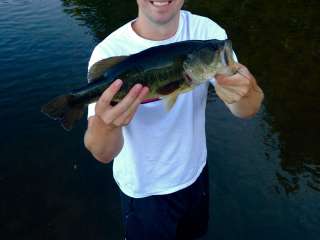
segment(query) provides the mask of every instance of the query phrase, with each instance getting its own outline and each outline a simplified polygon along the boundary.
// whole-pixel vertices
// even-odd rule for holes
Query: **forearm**
[[[241,118],[246,118],[254,116],[259,110],[261,106],[262,101],[264,97],[264,95],[262,89],[258,86],[256,82],[254,81],[252,86],[247,94],[240,99],[239,101],[230,104],[226,103],[227,106],[232,113],[234,115]]]
[[[85,134],[84,141],[86,147],[92,154],[97,160],[103,163],[108,163],[113,160],[114,156],[115,158],[121,150],[123,146],[123,138],[122,134],[121,127],[111,129],[107,127],[103,121],[98,117],[95,116],[88,119],[88,126],[87,130]]]

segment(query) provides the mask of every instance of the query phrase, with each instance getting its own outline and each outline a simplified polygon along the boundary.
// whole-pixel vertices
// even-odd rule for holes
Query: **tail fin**
[[[59,120],[61,124],[65,130],[71,130],[73,127],[76,121],[80,119],[83,115],[83,110],[84,106],[82,105],[77,105],[71,104],[71,101],[73,97],[72,95],[63,95],[58,97],[57,97],[52,100],[48,103],[43,106],[42,105],[41,111],[49,117],[55,120]]]

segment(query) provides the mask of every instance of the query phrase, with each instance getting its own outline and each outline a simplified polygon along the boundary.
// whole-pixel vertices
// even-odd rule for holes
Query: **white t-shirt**
[[[124,145],[118,156],[114,159],[113,168],[114,178],[120,188],[126,195],[137,198],[153,195],[168,194],[184,188],[190,185],[197,179],[206,163],[207,154],[205,130],[205,112],[208,82],[197,87],[192,91],[180,95],[172,109],[167,113],[163,101],[158,101],[140,105],[134,117],[128,126],[123,127]],[[97,45],[93,52],[89,63],[89,67],[96,62],[107,57],[133,54],[154,46],[187,40],[197,40],[216,39],[223,40],[227,38],[225,31],[210,19],[192,14],[187,11],[181,11],[178,30],[174,36],[162,41],[153,41],[142,38],[133,31],[131,21],[118,29]],[[94,104],[89,104],[88,116],[94,115]]]

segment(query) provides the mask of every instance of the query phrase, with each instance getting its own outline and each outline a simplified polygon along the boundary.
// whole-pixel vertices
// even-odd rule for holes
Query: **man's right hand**
[[[106,125],[110,129],[121,127],[129,124],[135,113],[138,107],[148,93],[148,88],[144,87],[140,84],[136,84],[122,100],[114,106],[110,105],[113,98],[120,89],[123,82],[119,79],[112,84],[104,92],[101,96],[96,104],[95,109],[96,116],[98,116]]]
[[[112,99],[120,89],[122,85],[122,81],[118,79],[105,90],[97,102],[95,108],[95,115],[88,119],[88,127],[84,138],[84,142],[86,147],[98,161],[105,163],[110,162],[121,150],[123,145],[122,126],[128,125],[134,116],[140,104],[149,92],[149,88],[144,87],[140,84],[136,84],[122,100],[114,106],[111,105]]]

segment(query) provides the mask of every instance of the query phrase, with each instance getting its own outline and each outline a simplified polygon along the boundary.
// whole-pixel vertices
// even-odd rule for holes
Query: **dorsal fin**
[[[101,60],[93,64],[90,68],[88,72],[88,77],[87,75],[88,82],[93,82],[104,74],[108,69],[117,64],[121,62],[129,56],[115,56],[117,57],[112,57],[104,59]]]

